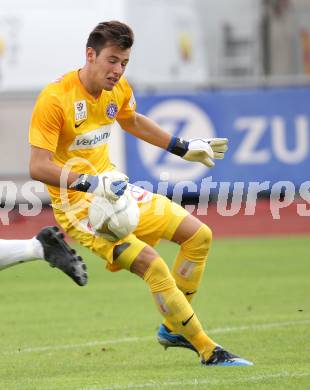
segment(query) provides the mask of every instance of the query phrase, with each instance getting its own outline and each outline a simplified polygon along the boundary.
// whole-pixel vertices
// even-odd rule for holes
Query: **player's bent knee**
[[[212,231],[206,224],[201,224],[200,228],[198,229],[192,237],[180,245],[182,249],[192,260],[204,258],[205,259],[208,254],[212,241]]]
[[[201,231],[202,241],[203,246],[205,246],[208,250],[210,246],[212,241],[212,231],[206,224],[202,224],[201,229],[200,227]]]
[[[144,275],[144,279],[151,289],[152,293],[160,292],[177,287],[174,278],[173,278],[167,265],[161,257],[158,257],[154,260],[153,260]]]
[[[158,253],[151,247],[147,245],[142,250],[133,262],[130,268],[130,272],[134,273],[143,278],[145,273],[149,268],[151,264],[155,259],[159,257]]]

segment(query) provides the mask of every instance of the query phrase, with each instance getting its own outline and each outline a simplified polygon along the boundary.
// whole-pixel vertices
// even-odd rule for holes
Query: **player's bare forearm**
[[[57,166],[52,160],[53,153],[45,149],[39,148],[31,145],[31,154],[29,168],[30,175],[32,179],[40,181],[46,184],[51,185],[58,187],[60,186],[60,180],[63,169]],[[64,186],[68,187],[79,177],[79,173],[68,172],[67,177],[68,177],[67,182]]]
[[[118,120],[119,124],[124,130],[142,140],[159,147],[164,149],[168,149],[167,148],[171,139],[171,135],[162,128],[155,122],[149,118],[141,114],[136,113],[133,117],[125,120]]]

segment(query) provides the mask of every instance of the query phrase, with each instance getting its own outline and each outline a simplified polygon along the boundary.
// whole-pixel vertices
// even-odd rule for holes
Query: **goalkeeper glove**
[[[104,197],[110,201],[115,201],[121,197],[124,193],[127,187],[128,177],[124,174],[120,172],[114,171],[109,171],[95,176],[88,174],[81,174],[75,182],[71,184],[69,188],[84,192],[90,192],[95,195]]]
[[[199,138],[191,139],[188,141],[173,136],[168,146],[167,150],[172,153],[177,155],[188,161],[196,162],[200,162],[210,168],[214,166],[213,158],[218,159],[224,159],[224,154],[228,149],[228,138]]]

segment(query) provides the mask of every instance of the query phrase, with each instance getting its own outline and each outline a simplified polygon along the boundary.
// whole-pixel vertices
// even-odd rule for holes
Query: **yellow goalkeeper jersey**
[[[38,97],[31,120],[29,132],[29,141],[31,145],[53,152],[53,162],[60,167],[65,167],[77,173],[87,173],[95,175],[113,168],[109,155],[108,145],[111,134],[112,126],[116,119],[125,119],[134,115],[136,104],[132,90],[126,79],[122,77],[111,92],[103,90],[100,96],[96,99],[88,93],[80,81],[77,70],[65,75],[57,81],[46,86]],[[60,188],[52,186],[48,186],[53,205],[60,205]],[[86,195],[77,191],[67,190],[68,200],[74,203]]]

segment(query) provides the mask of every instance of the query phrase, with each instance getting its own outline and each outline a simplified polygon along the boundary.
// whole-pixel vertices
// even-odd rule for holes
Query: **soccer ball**
[[[95,196],[90,205],[88,212],[89,221],[92,229],[96,235],[102,236],[110,241],[117,241],[125,237],[135,230],[139,222],[140,212],[137,203],[126,190],[125,193],[117,200],[112,202],[101,196]]]

